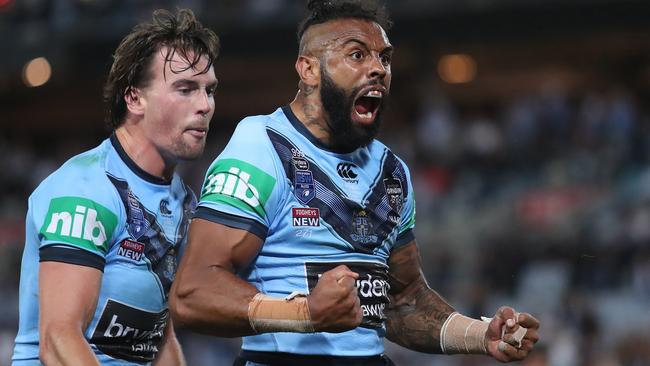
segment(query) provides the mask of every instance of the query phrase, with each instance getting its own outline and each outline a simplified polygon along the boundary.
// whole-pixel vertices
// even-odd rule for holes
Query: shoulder
[[[82,153],[71,158],[45,179],[41,183],[34,191],[30,197],[30,203],[35,209],[46,210],[50,209],[54,206],[71,206],[73,210],[76,206],[89,207],[95,207],[111,215],[117,215],[119,209],[117,193],[107,177],[105,168],[107,156],[109,151],[105,143],[103,143],[97,147]]]
[[[389,158],[394,159],[403,170],[408,174],[409,170],[407,163],[399,156],[395,153],[386,145],[379,140],[375,139],[371,143],[368,148],[373,156],[385,156]]]
[[[101,147],[93,149],[74,157],[69,160],[42,182],[30,197],[29,204],[29,213],[40,235],[42,245],[48,245],[56,243],[64,243],[95,252],[106,252],[114,233],[119,225],[122,209],[117,193],[108,179],[104,168],[106,159],[106,150]]]
[[[280,121],[280,118],[284,118],[280,108],[273,113],[265,115],[260,115],[248,116],[242,119],[238,124],[233,134],[233,138],[253,140],[262,136],[267,136],[267,128],[276,124]]]
[[[78,192],[79,190],[86,191],[101,190],[108,182],[105,169],[107,157],[109,151],[103,142],[101,145],[72,157],[46,178],[41,183],[33,193],[38,194],[44,191]]]
[[[269,115],[264,115],[250,116],[243,119],[239,122],[228,143],[215,161],[226,159],[235,159],[244,161],[256,165],[261,164],[262,168],[270,169],[270,167],[276,164],[274,151],[272,143],[269,137],[268,130],[281,123],[279,113],[283,113],[279,110]]]

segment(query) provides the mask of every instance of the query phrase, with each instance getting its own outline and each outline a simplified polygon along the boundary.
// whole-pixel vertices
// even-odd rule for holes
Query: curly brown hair
[[[146,86],[153,76],[150,72],[150,64],[156,51],[166,47],[165,62],[169,62],[177,52],[188,64],[187,68],[180,70],[172,70],[172,72],[181,72],[194,67],[199,63],[202,56],[207,56],[209,62],[198,74],[207,73],[218,56],[220,43],[218,36],[211,30],[202,26],[190,9],[181,9],[175,14],[163,9],[153,11],[152,21],[148,23],[139,23],[120,43],[113,56],[113,62],[103,92],[103,98],[106,105],[106,124],[109,129],[114,130],[122,124],[126,116],[127,109],[124,96],[132,88],[141,88]]]

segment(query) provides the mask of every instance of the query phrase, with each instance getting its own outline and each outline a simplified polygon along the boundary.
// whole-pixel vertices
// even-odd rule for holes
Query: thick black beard
[[[323,68],[322,73],[320,93],[321,102],[327,115],[327,123],[330,130],[330,144],[329,148],[334,151],[347,153],[353,151],[357,148],[367,146],[377,135],[379,131],[381,123],[381,113],[384,107],[386,95],[382,100],[380,105],[377,110],[374,123],[367,126],[355,126],[351,118],[355,97],[362,88],[367,86],[360,87],[347,94],[344,89],[340,88],[329,76],[327,72]]]

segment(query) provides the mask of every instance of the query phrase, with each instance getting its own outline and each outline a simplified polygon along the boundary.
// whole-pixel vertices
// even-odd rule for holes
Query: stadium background
[[[395,47],[392,98],[380,138],[409,163],[414,178],[418,211],[416,232],[428,281],[458,309],[475,317],[492,314],[501,303],[534,313],[542,321],[540,344],[524,365],[650,365],[650,77],[650,3],[646,0],[396,0],[387,2],[396,24],[389,34]],[[106,135],[102,121],[101,87],[110,64],[110,52],[137,21],[149,19],[152,8],[189,7],[222,38],[222,53],[215,66],[220,82],[205,158],[179,168],[190,184],[199,192],[203,171],[227,140],[237,121],[246,115],[268,113],[293,98],[298,81],[293,69],[296,51],[295,26],[305,10],[303,0],[177,0],[0,0],[0,300],[0,365],[8,365],[17,325],[17,291],[27,197],[38,182],[69,157],[99,143]],[[237,351],[239,340],[223,340],[179,331],[190,365],[228,365]],[[401,365],[492,365],[483,358],[422,355],[388,344],[388,354]]]

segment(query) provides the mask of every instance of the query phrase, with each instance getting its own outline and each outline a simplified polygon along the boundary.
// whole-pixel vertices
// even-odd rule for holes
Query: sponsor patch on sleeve
[[[106,254],[108,248],[108,242],[112,237],[117,225],[117,215],[105,207],[92,200],[79,197],[58,197],[51,200],[43,225],[40,230],[40,234],[44,240],[55,241],[86,249],[96,253]]]
[[[260,217],[264,218],[266,214],[264,206],[269,198],[275,185],[276,181],[273,177],[256,167],[248,163],[235,159],[224,159],[216,162],[211,166],[203,186],[201,200],[223,203],[258,215]]]

